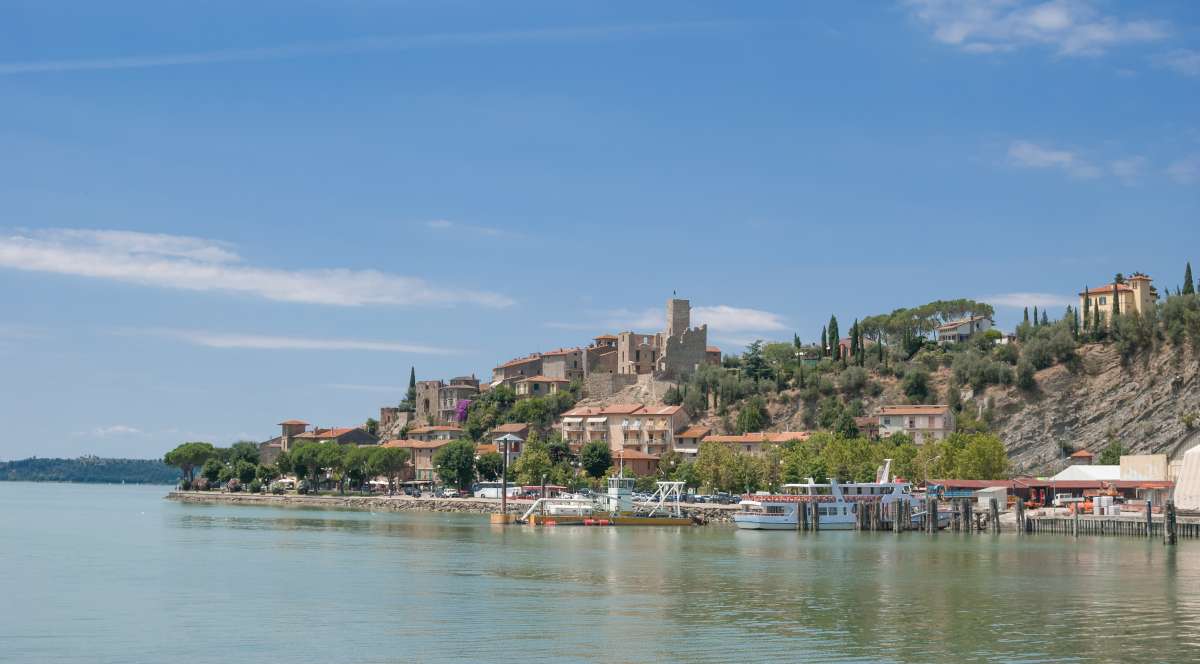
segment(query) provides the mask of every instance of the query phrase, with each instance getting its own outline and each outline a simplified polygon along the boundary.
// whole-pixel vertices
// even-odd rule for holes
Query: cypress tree
[[[1032,320],[1035,327],[1038,325],[1038,310],[1037,306],[1034,306],[1033,311],[1033,316]]]
[[[1090,327],[1091,323],[1090,317],[1091,311],[1091,299],[1087,289],[1085,286],[1084,295],[1084,306],[1082,314],[1082,328],[1086,330]]]
[[[1029,315],[1029,311],[1028,307],[1025,307],[1024,312],[1024,316],[1023,316],[1025,324],[1029,324],[1030,320]]]
[[[800,340],[798,336],[798,334],[794,334],[794,338],[793,342],[794,346],[796,349],[800,349],[802,345]]]
[[[828,347],[827,336],[827,331],[826,327],[823,327],[821,332],[820,341],[821,346],[820,349],[820,353],[823,358],[826,355]]]
[[[1119,299],[1118,282],[1114,281],[1113,290],[1112,314],[1110,318],[1110,322],[1121,313],[1120,308]]]
[[[1192,270],[1189,261],[1186,265],[1184,277],[1184,284],[1182,290],[1182,294],[1187,295],[1195,294],[1195,289],[1193,282]]]
[[[415,404],[416,396],[415,366],[410,367],[410,377],[409,384],[405,399],[410,404]]]
[[[1043,308],[1042,313],[1041,325],[1047,325],[1049,324],[1047,312]]]
[[[828,335],[831,352],[831,356],[834,361],[841,359],[840,336],[836,316],[831,316],[828,328]]]
[[[1101,331],[1101,326],[1100,311],[1098,306],[1093,308],[1093,317],[1092,328],[1094,334],[1099,334]]]

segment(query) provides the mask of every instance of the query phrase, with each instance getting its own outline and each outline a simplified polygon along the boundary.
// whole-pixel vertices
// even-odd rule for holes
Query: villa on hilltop
[[[1098,311],[1105,324],[1111,320],[1114,302],[1118,304],[1120,313],[1136,313],[1140,315],[1152,308],[1158,300],[1158,294],[1149,276],[1136,271],[1132,276],[1108,285],[1085,290],[1079,293],[1079,307],[1078,312],[1081,316],[1086,312]],[[1087,325],[1091,321],[1082,321]]]

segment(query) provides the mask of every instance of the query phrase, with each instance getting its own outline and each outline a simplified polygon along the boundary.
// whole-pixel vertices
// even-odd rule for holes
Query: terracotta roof
[[[676,438],[701,438],[711,433],[711,428],[704,426],[692,426],[680,433],[676,434]]]
[[[481,444],[476,446],[476,454],[481,455],[494,452],[498,452],[497,446],[494,444]]]
[[[523,423],[505,423],[492,428],[491,433],[518,433],[529,429],[530,425]]]
[[[896,405],[892,406],[880,406],[875,416],[886,415],[913,415],[946,414],[949,412],[949,405]]]
[[[721,351],[719,347],[711,346],[707,346],[706,348],[706,352],[709,353],[720,353]]]
[[[605,407],[601,412],[601,414],[632,414],[644,407],[640,404],[616,404]]]
[[[409,430],[409,434],[420,433],[426,433],[438,431],[454,431],[459,432],[463,431],[462,427],[451,425],[428,425]]]
[[[568,349],[564,348],[562,349],[558,349],[553,351],[545,352],[541,354],[544,357],[552,356],[567,355],[580,352],[580,348],[572,348]]]
[[[992,320],[987,315],[979,315],[948,322],[935,328],[938,330],[943,330],[955,328],[978,321],[985,320]]]
[[[360,427],[320,429],[295,435],[294,438],[319,439],[323,439],[338,438],[347,434]]]
[[[1075,452],[1070,455],[1071,458],[1091,458],[1097,456],[1094,454],[1086,450],[1080,450]]]
[[[569,380],[538,375],[521,379],[516,382],[527,382],[550,383],[565,383],[570,384]]]
[[[873,416],[862,416],[853,418],[856,426],[873,426],[879,424],[877,417]]]
[[[414,449],[436,449],[449,444],[455,441],[445,440],[424,441],[408,439],[394,439],[382,444],[380,447]]]
[[[533,362],[541,359],[541,354],[535,354],[528,356],[511,360],[505,363],[496,368],[505,368]]]
[[[810,432],[758,432],[739,435],[725,435],[707,436],[700,442],[710,442],[740,444],[771,443],[783,443],[793,440],[805,441],[810,437]]]
[[[562,413],[561,417],[583,417],[601,414],[602,410],[601,408],[593,407],[577,407]]]
[[[659,456],[642,452],[640,450],[632,449],[622,449],[613,453],[614,458],[629,460],[659,460]]]
[[[661,405],[659,406],[647,407],[646,406],[642,412],[637,412],[634,414],[643,415],[641,414],[652,415],[673,415],[684,409],[679,405],[673,405],[669,406]]]
[[[1113,285],[1111,284],[1106,286],[1094,288],[1090,288],[1085,292],[1080,292],[1079,295],[1098,295],[1111,294],[1113,291]],[[1119,284],[1116,289],[1120,292],[1132,292],[1132,287],[1127,284]]]
[[[303,425],[307,426],[309,423],[301,420],[295,419],[289,419],[277,424],[282,425]]]

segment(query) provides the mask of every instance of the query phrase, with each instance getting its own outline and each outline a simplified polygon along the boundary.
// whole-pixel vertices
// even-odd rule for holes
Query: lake
[[[719,526],[664,529],[492,526],[485,515],[379,513],[179,504],[161,499],[168,487],[0,483],[0,660],[19,662],[373,662],[415,661],[760,662],[829,661],[992,661],[1200,660],[1200,542],[1165,548],[1159,540],[958,535],[754,532]]]

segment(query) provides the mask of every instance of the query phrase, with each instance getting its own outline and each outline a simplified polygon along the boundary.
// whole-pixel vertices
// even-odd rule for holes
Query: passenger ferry
[[[795,530],[799,528],[800,505],[806,503],[818,503],[819,528],[829,530],[854,529],[857,517],[857,504],[864,502],[876,502],[885,505],[908,500],[916,515],[921,507],[921,501],[912,495],[912,484],[901,481],[890,481],[890,458],[878,471],[875,483],[840,483],[833,479],[828,483],[816,483],[811,478],[805,483],[782,485],[782,494],[746,496],[739,504],[741,508],[732,518],[739,529],[778,530]]]

